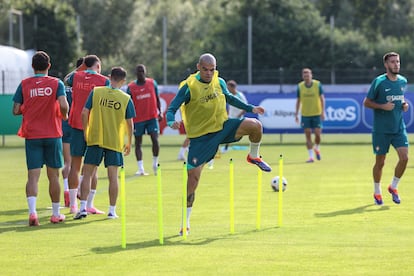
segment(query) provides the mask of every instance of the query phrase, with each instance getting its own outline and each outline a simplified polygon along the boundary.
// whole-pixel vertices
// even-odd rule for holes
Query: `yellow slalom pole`
[[[230,161],[229,168],[230,166],[229,173],[229,189],[230,199],[229,197],[230,203],[230,234],[234,234],[234,164],[232,159],[230,159]]]
[[[161,170],[160,166],[158,163],[157,171],[157,175],[158,199],[158,212],[159,232],[159,242],[162,246],[164,243],[164,238],[163,219],[163,211],[162,192],[161,172]]]
[[[278,209],[278,226],[280,227],[282,226],[283,218],[283,214],[282,210],[283,206],[283,157],[281,153],[279,161],[279,182]]]
[[[125,191],[125,170],[123,166],[122,166],[120,170],[120,191],[121,211],[121,246],[124,250],[126,247],[126,211],[125,204],[126,206]]]
[[[260,230],[261,226],[261,203],[262,185],[262,170],[260,169],[258,169],[257,188],[257,210],[256,215],[257,213],[256,220],[256,229],[259,230]]]
[[[182,235],[184,240],[188,239],[187,238],[187,173],[186,162],[184,162],[183,167],[182,180],[183,178],[182,191]]]

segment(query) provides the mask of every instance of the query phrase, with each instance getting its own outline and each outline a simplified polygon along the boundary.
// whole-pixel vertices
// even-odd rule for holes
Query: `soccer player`
[[[297,91],[297,95],[295,119],[298,124],[299,120],[298,115],[301,109],[301,126],[304,130],[309,158],[306,162],[310,163],[314,162],[314,156],[313,152],[315,152],[317,160],[321,160],[320,146],[321,138],[322,122],[325,117],[324,111],[325,109],[325,99],[323,93],[322,84],[317,80],[313,80],[311,68],[302,68],[302,75],[303,81],[298,84]],[[312,141],[312,130],[314,133],[314,144]]]
[[[212,54],[206,53],[201,55],[197,64],[198,72],[190,75],[182,84],[177,94],[169,105],[167,112],[167,125],[176,130],[180,127],[180,122],[175,121],[175,114],[180,107],[182,108],[183,121],[185,126],[187,136],[190,140],[190,145],[188,154],[187,171],[188,176],[187,185],[187,221],[186,230],[183,225],[180,233],[181,235],[183,230],[189,232],[190,226],[190,216],[195,196],[195,191],[198,185],[203,166],[210,160],[214,158],[220,144],[234,142],[240,140],[243,136],[248,135],[250,142],[250,152],[247,156],[247,161],[256,165],[264,171],[270,172],[271,168],[267,163],[263,161],[259,154],[259,147],[262,136],[262,126],[259,120],[253,118],[235,119],[228,119],[226,108],[226,102],[237,107],[256,114],[264,114],[264,108],[246,104],[242,102],[228,91],[224,80],[220,78],[216,69],[216,59]]]
[[[397,189],[400,179],[403,175],[407,165],[408,159],[408,139],[406,131],[406,127],[403,118],[403,112],[407,112],[409,107],[408,103],[404,99],[404,94],[406,90],[407,83],[407,79],[399,74],[400,68],[400,57],[398,53],[390,52],[383,55],[383,61],[386,73],[375,78],[371,84],[369,91],[364,100],[364,106],[373,109],[374,115],[372,134],[372,144],[374,153],[376,157],[373,169],[374,193],[374,200],[377,205],[383,205],[380,180],[381,182],[382,170],[391,144],[396,149],[399,159],[394,171],[394,176],[388,188],[388,192],[391,194],[393,202],[397,204],[401,202]]]
[[[69,182],[70,209],[70,213],[77,213],[78,211],[76,198],[78,193],[79,181],[79,176],[82,163],[82,160],[86,150],[86,144],[84,136],[84,132],[82,123],[81,114],[86,101],[90,93],[95,86],[108,86],[110,82],[108,78],[100,74],[101,70],[101,63],[99,58],[95,55],[89,55],[84,57],[84,63],[87,68],[84,70],[75,71],[71,73],[65,78],[68,85],[72,87],[72,104],[69,116],[69,123],[72,128],[72,135],[70,147],[71,155],[71,167],[68,178]],[[97,180],[96,173],[93,178],[91,192],[88,199],[87,211],[92,214],[105,214],[93,206],[93,200],[96,192]]]
[[[68,178],[70,169],[71,162],[70,147],[71,136],[72,130],[67,120],[62,120],[62,128],[63,134],[62,138],[63,152],[64,165],[62,171],[63,182],[64,192],[64,201],[65,207],[70,207],[69,190]],[[72,89],[70,86],[66,86],[66,95],[68,103],[70,108],[72,101]],[[77,60],[76,64],[76,68],[81,68],[79,67],[83,64],[84,58],[82,57]]]
[[[135,117],[135,110],[130,96],[119,89],[125,83],[126,77],[126,71],[121,67],[112,68],[110,77],[111,81],[110,87],[103,86],[94,88],[90,94],[82,111],[82,120],[85,137],[87,144],[87,149],[84,160],[83,178],[81,184],[81,189],[80,210],[74,217],[74,219],[81,219],[87,217],[87,197],[90,192],[92,177],[103,159],[108,172],[109,186],[109,201],[110,205],[107,217],[113,219],[118,217],[116,213],[116,204],[118,193],[118,168],[123,165],[123,158],[122,151],[127,156],[130,152],[133,129],[133,117]],[[127,132],[127,143],[124,145],[125,132]]]
[[[136,116],[134,119],[135,153],[138,166],[137,176],[143,176],[148,175],[144,168],[142,149],[142,136],[146,133],[150,135],[152,144],[152,148],[153,160],[152,164],[154,175],[157,174],[159,150],[160,149],[158,140],[159,132],[159,123],[162,119],[162,115],[157,82],[153,79],[146,76],[147,73],[146,68],[143,64],[136,65],[136,80],[131,82],[128,84],[127,93],[131,95],[136,111]]]
[[[227,87],[230,92],[236,97],[240,99],[243,102],[247,104],[247,100],[245,96],[242,92],[237,89],[237,84],[235,80],[229,80],[227,83]],[[238,108],[231,105],[229,105],[228,110],[228,117],[231,118],[239,118],[239,119],[243,118],[246,111]],[[228,149],[229,144],[226,144],[221,152],[225,153],[229,150]]]
[[[47,168],[47,175],[49,182],[49,193],[52,203],[52,215],[50,219],[50,223],[58,223],[65,220],[65,216],[59,212],[60,204],[59,170],[62,166],[62,118],[67,120],[69,107],[67,101],[63,82],[56,78],[48,76],[48,71],[51,65],[50,58],[46,52],[37,51],[32,58],[32,65],[35,75],[25,79],[20,83],[13,98],[14,103],[13,108],[13,115],[23,115],[22,125],[19,130],[18,135],[25,138],[26,156],[26,161],[28,172],[28,179],[26,185],[26,193],[29,211],[29,226],[38,226],[39,222],[36,208],[36,204],[38,192],[38,183],[42,167],[45,164]]]

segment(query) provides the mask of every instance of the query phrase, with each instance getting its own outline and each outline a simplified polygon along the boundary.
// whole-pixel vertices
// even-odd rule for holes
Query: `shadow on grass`
[[[27,207],[26,209],[10,210],[6,210],[0,211],[0,216],[14,216],[23,214],[27,214],[28,210]]]
[[[228,233],[211,237],[194,238],[194,236],[189,236],[185,241],[179,234],[175,235],[164,237],[164,242],[161,246],[159,239],[150,240],[134,243],[127,243],[126,248],[122,248],[120,244],[118,245],[106,247],[95,247],[90,250],[97,254],[110,254],[127,250],[136,250],[148,248],[152,247],[175,246],[196,246],[205,245],[213,242],[219,240],[232,239],[235,237],[253,233],[258,233],[266,231],[273,230],[280,227],[270,227],[257,230],[256,229],[242,232],[238,232],[233,234]]]
[[[389,209],[391,207],[387,206],[381,206],[378,208],[368,208],[371,207],[378,207],[378,205],[372,204],[367,204],[369,205],[364,205],[356,208],[340,210],[331,212],[323,213],[314,213],[315,217],[331,217],[347,215],[351,215],[361,213],[370,212],[385,211]]]
[[[98,180],[106,181],[106,184],[108,184],[108,178],[106,173],[103,173],[98,175]],[[136,179],[138,178],[135,174],[133,175],[128,175],[126,174],[125,180],[128,181],[132,179]]]
[[[74,220],[72,215],[66,215],[66,219],[63,223],[54,224],[49,221],[51,215],[41,215],[42,211],[38,213],[40,226],[30,227],[28,225],[28,217],[23,219],[12,220],[0,222],[0,234],[13,231],[16,232],[40,231],[48,229],[55,229],[73,227],[77,227],[86,224],[108,220],[105,215],[97,220],[96,218],[90,219]],[[4,215],[4,213],[8,213],[10,215],[14,215],[27,214],[27,209],[20,210],[11,210],[4,212],[0,212],[0,215]]]

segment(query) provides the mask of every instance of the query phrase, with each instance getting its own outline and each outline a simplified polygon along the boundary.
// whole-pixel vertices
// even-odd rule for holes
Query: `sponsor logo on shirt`
[[[389,102],[400,101],[404,101],[404,95],[388,95],[387,97],[386,95],[386,100]]]
[[[94,83],[84,82],[79,81],[78,83],[77,81],[75,88],[76,86],[76,89],[84,90],[88,92],[89,93],[96,85]]]
[[[121,103],[116,101],[107,99],[105,98],[101,98],[99,102],[99,105],[109,108],[116,109],[114,110],[119,110],[121,107]]]
[[[147,94],[136,95],[136,100],[140,100],[144,99],[152,97],[151,96],[151,94],[149,93],[145,93]]]
[[[30,97],[39,97],[48,96],[52,95],[53,91],[51,87],[45,87],[43,88],[36,88],[30,89]]]
[[[212,100],[213,100],[218,97],[218,95],[217,91],[214,91],[214,93],[201,97],[200,100],[201,103],[206,103]]]

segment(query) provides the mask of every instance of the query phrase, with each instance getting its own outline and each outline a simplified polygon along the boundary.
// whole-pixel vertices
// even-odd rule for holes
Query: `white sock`
[[[69,194],[70,204],[71,208],[73,206],[77,206],[77,197],[78,189],[69,189]]]
[[[64,191],[68,191],[69,189],[68,182],[68,178],[64,178],[63,181]]]
[[[192,208],[193,207],[187,207],[187,215],[186,213],[187,217],[186,218],[187,228],[190,228],[190,219]],[[181,223],[181,228],[183,228],[182,221]]]
[[[374,194],[381,194],[381,190],[380,183],[376,182],[374,182]]]
[[[319,151],[320,145],[319,144],[315,144],[314,147],[315,150]]]
[[[52,208],[53,216],[57,216],[56,217],[60,215],[60,203],[58,202],[54,203],[56,202],[52,202]]]
[[[96,190],[93,190],[91,189],[88,195],[87,202],[87,208],[91,208],[95,205],[93,203],[96,192]]]
[[[36,202],[37,198],[34,196],[30,196],[28,197],[27,198],[28,206],[29,210],[29,214],[36,213],[37,213],[36,210]]]
[[[308,150],[309,158],[312,159],[314,158],[313,151],[314,150],[310,149]]]
[[[187,228],[190,228],[190,217],[192,209],[192,207],[187,207]]]
[[[158,165],[159,157],[157,156],[153,156],[153,167],[154,169],[158,167]]]
[[[116,215],[116,206],[109,205],[111,206],[109,206],[109,210],[108,214]]]
[[[393,189],[397,189],[398,184],[400,180],[401,179],[394,176],[392,180],[391,186]]]
[[[139,171],[142,172],[144,172],[144,167],[143,160],[138,160],[140,161],[137,161]]]
[[[87,201],[85,200],[80,200],[80,211],[86,211],[86,207]]]
[[[78,191],[80,191],[80,189],[81,183],[83,179],[83,175],[80,175],[79,178]]]
[[[261,142],[257,143],[250,142],[250,152],[249,154],[251,158],[258,158],[259,156],[259,151],[260,143]]]

